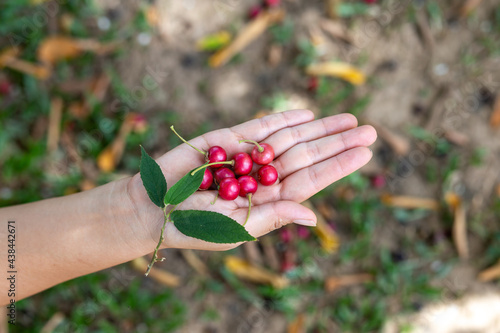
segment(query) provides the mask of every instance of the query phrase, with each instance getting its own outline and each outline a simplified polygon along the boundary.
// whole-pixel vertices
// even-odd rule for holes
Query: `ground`
[[[389,332],[445,331],[434,325],[440,315],[414,314],[429,304],[465,303],[478,295],[491,294],[490,304],[498,304],[499,282],[478,280],[478,273],[500,260],[499,241],[500,130],[489,123],[500,88],[500,12],[496,1],[483,1],[469,12],[449,2],[425,1],[378,1],[370,6],[361,1],[342,2],[342,16],[332,20],[324,6],[329,1],[282,1],[286,19],[262,34],[224,66],[213,69],[206,64],[211,52],[197,50],[196,41],[224,29],[235,35],[248,23],[247,10],[258,1],[215,0],[207,1],[105,1],[78,5],[67,3],[34,38],[23,41],[25,59],[35,61],[35,49],[48,35],[57,34],[123,43],[115,53],[98,56],[91,54],[57,64],[50,80],[40,81],[7,68],[0,76],[25,98],[21,103],[18,95],[5,95],[0,102],[5,114],[0,117],[3,166],[0,205],[17,204],[85,189],[83,184],[98,184],[137,172],[140,142],[156,157],[179,143],[168,128],[173,124],[188,138],[212,129],[230,126],[263,114],[295,108],[310,108],[318,117],[345,112],[355,113],[360,122],[376,126],[380,139],[373,145],[374,159],[360,171],[319,193],[310,202],[341,242],[338,251],[326,254],[317,235],[292,226],[263,237],[254,256],[242,248],[225,253],[194,252],[208,268],[208,275],[201,275],[186,259],[186,253],[176,250],[162,251],[167,260],[157,266],[180,277],[181,286],[170,288],[133,270],[128,264],[75,280],[19,302],[19,327],[39,329],[58,313],[64,318],[54,331],[189,332],[372,332],[385,330]],[[74,99],[88,97],[88,91],[66,92],[63,87],[104,73],[111,77],[111,85],[86,116],[78,117],[65,107],[63,133],[66,128],[83,162],[74,171],[70,150],[63,140],[58,150],[64,176],[48,177],[36,171],[37,167],[47,168],[44,153],[51,99],[60,95],[68,106]],[[132,112],[143,114],[149,126],[146,132],[129,134],[124,153],[113,172],[104,172],[95,162],[102,150],[115,139],[125,114]],[[285,274],[292,284],[284,290],[239,279],[224,266],[224,258],[232,254],[261,264],[276,274]],[[318,89],[307,89],[311,79],[305,74],[304,63],[334,60],[353,64],[367,76],[366,84],[354,86],[337,78],[321,77]],[[325,292],[324,282],[332,277],[361,273],[371,274],[373,281]],[[457,205],[465,210],[468,257],[457,252],[457,241],[452,231],[458,220]],[[281,264],[291,255],[294,268],[286,272],[272,267],[263,244],[270,243]],[[340,23],[345,41],[333,37],[323,26],[329,20]],[[406,205],[388,205],[388,197],[410,196]],[[430,209],[415,198],[429,198],[438,208]],[[6,33],[23,31],[11,22],[4,27]],[[39,9],[26,6],[22,11],[27,18]],[[111,23],[110,31],[98,27],[104,17]],[[23,137],[26,133],[34,139],[44,139],[40,146]],[[69,30],[60,23],[67,17],[74,23]],[[471,326],[470,331],[487,331],[485,326]],[[0,38],[0,49],[8,47],[8,39]],[[21,107],[27,111],[22,116],[14,112]],[[29,177],[39,184],[25,186]],[[492,329],[499,323],[482,321]],[[158,85],[147,86],[151,76]],[[22,158],[8,159],[20,151]],[[92,134],[97,127],[103,134]]]

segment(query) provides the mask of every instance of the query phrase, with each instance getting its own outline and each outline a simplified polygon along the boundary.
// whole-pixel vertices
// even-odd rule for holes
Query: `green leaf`
[[[191,237],[203,240],[208,242],[225,244],[257,240],[247,232],[245,228],[236,221],[222,214],[208,211],[190,210],[180,210],[174,211],[169,215],[178,230],[185,235]]]
[[[191,195],[196,192],[202,183],[204,174],[204,170],[199,170],[193,177],[190,173],[194,171],[194,169],[190,171],[175,184],[170,188],[166,195],[164,199],[165,204],[177,205],[184,201]]]
[[[161,208],[165,207],[163,200],[167,191],[167,185],[166,180],[161,170],[160,166],[156,163],[154,159],[149,156],[142,146],[141,147],[140,175],[144,186],[146,190],[149,197],[153,203]]]

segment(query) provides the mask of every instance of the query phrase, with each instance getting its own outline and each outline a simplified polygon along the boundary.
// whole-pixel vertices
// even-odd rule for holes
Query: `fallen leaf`
[[[60,312],[56,312],[46,323],[39,332],[44,333],[51,333],[63,322],[65,318],[64,314]]]
[[[445,196],[445,200],[452,210],[454,215],[454,220],[452,232],[453,240],[458,254],[461,259],[469,259],[469,249],[467,235],[467,226],[466,211],[464,206],[463,201],[457,194],[451,192],[447,192]]]
[[[346,81],[354,85],[360,85],[365,83],[365,76],[360,70],[353,66],[347,63],[341,62],[325,62],[323,63],[318,63],[310,65],[306,68],[306,74],[313,76],[330,76],[337,77]]]
[[[354,45],[354,39],[348,34],[347,30],[343,24],[339,21],[325,19],[320,22],[320,24],[321,28],[328,33],[333,37],[337,39],[339,39],[350,44]]]
[[[285,14],[283,10],[270,10],[262,13],[244,27],[232,42],[226,47],[210,57],[208,62],[210,67],[219,67],[227,63],[230,59],[263,33],[271,24],[281,21],[284,17]]]
[[[148,276],[149,276],[158,282],[166,286],[171,287],[176,287],[180,285],[180,279],[178,276],[159,268],[152,267],[150,272]],[[143,274],[145,273],[147,269],[149,264],[144,258],[145,257],[141,257],[133,260],[131,262],[132,267],[137,271]]]
[[[269,64],[271,67],[275,67],[281,62],[282,58],[283,49],[281,45],[276,44],[272,44],[269,50],[268,59]]]
[[[435,199],[415,197],[411,196],[395,196],[388,194],[382,194],[380,198],[382,203],[388,206],[401,208],[408,209],[416,209],[439,210],[439,202]]]
[[[370,125],[374,127],[377,132],[378,136],[388,144],[398,156],[406,156],[409,152],[411,147],[411,143],[407,138],[400,135],[395,132],[387,127],[381,124],[367,119],[362,119],[363,122]]]
[[[338,14],[338,10],[342,0],[326,0],[325,4],[326,6],[326,11],[328,16],[333,19],[337,19],[339,15]]]
[[[158,26],[159,22],[160,21],[157,7],[155,5],[151,5],[145,10],[145,14],[146,20],[151,27],[155,27]]]
[[[362,274],[357,274],[338,276],[334,276],[330,277],[325,280],[325,290],[328,292],[332,292],[345,287],[356,285],[372,281],[374,275],[366,273],[360,273]]]
[[[493,109],[493,111],[490,117],[490,123],[491,127],[496,128],[500,126],[500,93],[496,98]]]
[[[305,315],[302,313],[301,312],[288,326],[287,333],[301,333],[305,332]]]
[[[234,274],[239,277],[243,279],[248,280],[252,282],[265,284],[269,284],[276,288],[280,289],[288,286],[289,282],[287,278],[271,272],[259,266],[253,265],[246,261],[240,258],[233,256],[226,256],[224,262],[227,269]]]
[[[463,4],[460,9],[459,14],[461,17],[465,17],[467,16],[475,9],[481,4],[482,0],[466,0]]]
[[[227,31],[223,30],[214,34],[209,35],[198,40],[196,44],[197,49],[201,51],[216,51],[229,44],[231,40],[231,34]]]
[[[310,201],[306,201],[301,204],[313,211],[317,217],[317,223],[316,227],[312,228],[314,232],[318,237],[320,241],[320,244],[324,251],[328,253],[333,253],[337,251],[340,244],[339,238],[335,232],[328,224],[321,214],[319,214],[315,207],[314,207]]]
[[[110,145],[105,148],[97,157],[97,164],[100,170],[104,172],[110,172],[114,171],[117,165],[120,161],[122,157],[125,147],[126,143],[126,139],[132,130],[134,125],[133,122],[135,114],[131,113],[126,117],[121,126],[119,132],[117,136]]]
[[[52,65],[59,61],[76,57],[80,55],[85,51],[90,51],[99,54],[104,54],[114,50],[120,44],[116,42],[110,43],[103,43],[90,39],[76,39],[64,36],[53,36],[47,38],[40,43],[37,52],[37,56],[40,61]]]
[[[205,277],[209,275],[209,270],[205,263],[201,260],[200,259],[193,250],[181,250],[181,252],[183,256],[186,261],[196,272],[202,276],[206,276]]]
[[[484,270],[480,272],[478,276],[478,280],[482,282],[487,282],[500,278],[500,259],[495,265]]]
[[[63,102],[62,98],[58,97],[54,97],[51,101],[51,105],[50,109],[47,140],[47,150],[49,154],[57,150],[58,145],[61,131],[61,126],[63,106]]]
[[[245,255],[248,261],[249,262],[254,265],[261,266],[263,263],[262,257],[259,248],[257,244],[257,242],[247,242],[243,244],[243,249],[245,253]]]
[[[44,80],[48,78],[51,74],[51,72],[48,68],[31,63],[17,58],[20,52],[19,48],[9,48],[0,52],[0,68],[5,67],[24,73],[31,75],[39,79]]]

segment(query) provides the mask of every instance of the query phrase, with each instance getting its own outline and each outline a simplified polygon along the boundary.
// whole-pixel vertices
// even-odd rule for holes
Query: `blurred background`
[[[183,1],[109,0],[4,0],[0,5],[0,207],[79,192],[138,172],[141,143],[155,158],[181,143],[168,128],[173,125],[187,138],[264,115],[295,108],[309,108],[319,117],[345,112],[355,114],[361,123],[375,125],[379,135],[372,161],[361,170],[332,185],[305,203],[315,210],[319,220],[317,229],[291,225],[262,237],[260,241],[223,253],[171,250],[162,251],[167,260],[157,265],[149,278],[144,277],[147,257],[101,272],[75,279],[17,303],[17,325],[7,327],[10,332],[403,332],[500,332],[500,171],[500,7],[498,1],[286,0],[187,0]]]

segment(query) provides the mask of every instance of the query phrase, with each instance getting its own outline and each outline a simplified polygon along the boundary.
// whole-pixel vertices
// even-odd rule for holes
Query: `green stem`
[[[249,193],[248,196],[249,205],[248,210],[247,216],[245,221],[243,225],[244,226],[245,226],[250,216],[251,210],[251,203],[252,193]]]
[[[252,143],[256,145],[258,149],[259,152],[263,152],[264,150],[265,149],[256,142],[257,141],[249,140],[239,140],[239,143]]]
[[[167,206],[166,206],[162,209],[164,216],[164,222],[161,231],[160,235],[160,239],[154,251],[152,260],[148,266],[145,276],[148,276],[155,262],[166,260],[164,259],[166,258],[158,259],[158,252],[161,245],[164,240],[164,233],[166,226],[167,222],[169,221],[169,217],[172,212],[176,207],[178,205],[175,205],[167,214],[166,212]]]
[[[211,205],[214,205],[218,197],[218,192],[217,192],[215,197],[213,201],[212,203],[211,201]]]
[[[207,154],[208,153],[195,147],[189,143],[182,137],[178,134],[174,128],[173,124],[170,128],[174,133],[180,139],[185,143],[202,154],[206,156]]]
[[[234,161],[232,160],[230,161],[226,161],[216,162],[205,164],[203,165],[191,172],[191,175],[194,176],[199,170],[204,169],[210,166],[214,165],[223,164],[227,164],[234,165]]]

